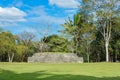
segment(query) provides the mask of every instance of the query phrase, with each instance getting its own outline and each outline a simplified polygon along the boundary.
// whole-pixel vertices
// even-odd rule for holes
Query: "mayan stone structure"
[[[83,63],[83,57],[78,57],[76,54],[72,53],[65,53],[67,54],[58,53],[60,54],[56,53],[35,53],[33,56],[28,58],[28,62],[30,63],[31,62],[35,62],[48,63]]]

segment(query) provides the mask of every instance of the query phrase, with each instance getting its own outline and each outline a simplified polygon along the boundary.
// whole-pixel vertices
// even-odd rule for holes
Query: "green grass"
[[[68,54],[70,53],[62,52],[40,52],[38,53],[49,54]]]
[[[52,64],[36,63],[0,63],[0,80],[120,80],[120,64],[118,63],[94,63],[86,64],[88,63],[80,64]]]

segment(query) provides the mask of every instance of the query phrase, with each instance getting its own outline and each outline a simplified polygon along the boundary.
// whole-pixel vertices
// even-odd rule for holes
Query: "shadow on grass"
[[[42,71],[31,73],[24,73],[18,74],[14,72],[6,70],[0,69],[0,80],[120,80],[120,76],[116,77],[105,77],[101,78],[90,76],[78,75],[64,74],[57,74],[59,75],[47,73],[46,71]]]

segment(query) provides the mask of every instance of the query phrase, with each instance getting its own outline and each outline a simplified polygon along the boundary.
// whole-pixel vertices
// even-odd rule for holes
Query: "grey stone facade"
[[[64,54],[60,53],[35,53],[32,57],[28,57],[28,62],[35,62],[48,63],[83,63],[83,57],[78,57],[76,54],[72,53],[68,53]]]

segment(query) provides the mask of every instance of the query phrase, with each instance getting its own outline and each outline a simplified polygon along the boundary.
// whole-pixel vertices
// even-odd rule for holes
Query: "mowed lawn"
[[[36,63],[0,63],[0,80],[120,80],[120,63],[93,63],[75,64],[76,63],[70,64],[52,64]]]

